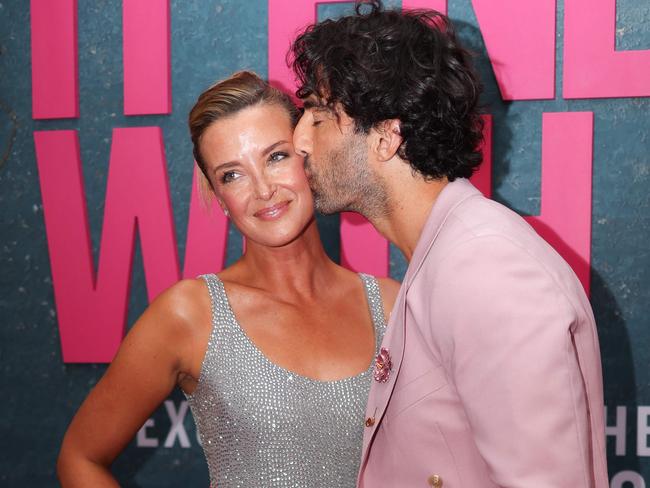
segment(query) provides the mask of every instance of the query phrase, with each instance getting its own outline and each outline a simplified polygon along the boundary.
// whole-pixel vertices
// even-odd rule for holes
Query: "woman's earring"
[[[229,212],[227,208],[223,208],[223,211],[226,217],[230,217],[230,216]]]

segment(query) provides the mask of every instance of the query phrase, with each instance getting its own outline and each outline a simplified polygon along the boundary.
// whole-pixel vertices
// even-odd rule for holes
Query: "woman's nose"
[[[257,197],[263,200],[268,200],[272,198],[276,191],[276,186],[272,180],[264,175],[262,175],[256,179],[255,186],[255,191]]]

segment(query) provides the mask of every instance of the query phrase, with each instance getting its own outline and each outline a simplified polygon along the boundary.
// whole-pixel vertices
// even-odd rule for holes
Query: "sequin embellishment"
[[[222,282],[214,275],[205,275],[212,305],[212,328],[197,388],[192,395],[187,395],[208,465],[211,486],[222,488],[258,486],[276,488],[327,486],[354,488],[360,461],[366,404],[374,363],[359,375],[332,382],[313,380],[291,372],[271,362],[250,340],[238,323],[230,306]],[[360,275],[364,285],[374,326],[377,352],[386,326],[378,284],[372,276]]]

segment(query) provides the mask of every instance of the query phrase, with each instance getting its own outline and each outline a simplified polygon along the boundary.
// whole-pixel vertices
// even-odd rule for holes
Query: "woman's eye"
[[[313,118],[312,125],[313,126],[318,126],[322,121],[314,119]]]
[[[228,171],[224,173],[223,174],[221,179],[222,183],[226,183],[230,182],[234,180],[239,176],[236,172],[232,171]]]
[[[273,162],[277,162],[284,159],[288,157],[288,153],[280,151],[271,154],[269,158],[269,161]]]

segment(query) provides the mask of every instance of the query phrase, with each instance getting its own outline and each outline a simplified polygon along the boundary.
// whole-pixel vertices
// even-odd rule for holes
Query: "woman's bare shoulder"
[[[400,283],[392,278],[374,277],[376,279],[379,286],[382,302],[386,315],[388,316],[392,308],[398,293],[400,287]],[[338,275],[341,283],[347,283],[347,287],[356,287],[359,279],[358,273],[349,270],[341,266],[337,265]],[[345,287],[343,289],[348,290]]]
[[[185,319],[203,311],[206,305],[209,305],[209,296],[205,281],[200,278],[194,279],[183,279],[168,288],[155,299],[149,307],[157,312],[163,313],[176,319]]]
[[[384,293],[388,296],[392,296],[394,300],[402,283],[389,277],[385,278],[381,277],[376,277],[377,280],[380,287],[382,293]]]
[[[395,301],[401,285],[399,282],[391,278],[374,277],[378,284],[385,316],[387,321]],[[358,282],[359,277],[358,273],[346,269],[339,266],[339,275],[341,280],[344,280],[350,283]]]
[[[389,317],[392,310],[401,285],[399,282],[391,278],[377,278],[381,294],[384,311],[387,319]]]
[[[171,286],[154,299],[139,321],[157,329],[159,333],[166,333],[182,336],[195,329],[202,328],[206,322],[210,322],[209,317],[211,312],[210,299],[204,279],[183,279]]]

